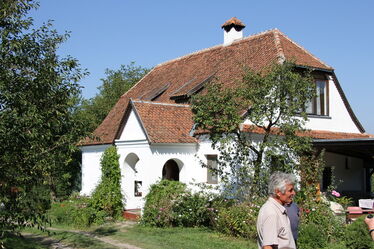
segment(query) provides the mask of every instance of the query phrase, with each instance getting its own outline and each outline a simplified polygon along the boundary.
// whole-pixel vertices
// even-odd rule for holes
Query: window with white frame
[[[311,101],[307,103],[306,108],[305,110],[307,114],[325,116],[329,115],[328,114],[328,87],[327,80],[324,80],[318,79],[315,81],[316,85],[316,95]]]
[[[206,155],[207,161],[207,183],[212,184],[217,184],[218,182],[218,178],[216,170],[217,168],[217,155]]]

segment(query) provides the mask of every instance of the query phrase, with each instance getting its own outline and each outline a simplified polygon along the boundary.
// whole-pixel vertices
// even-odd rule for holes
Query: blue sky
[[[105,69],[116,69],[133,61],[144,67],[152,67],[160,63],[206,48],[223,43],[223,32],[220,26],[234,15],[245,23],[244,37],[270,29],[277,28],[317,57],[334,68],[341,85],[355,113],[368,133],[374,134],[374,82],[373,78],[374,64],[374,14],[374,1],[368,0],[354,1],[332,0],[315,0],[311,1],[289,0],[285,1],[273,0],[254,1],[250,0],[223,1],[219,0],[190,0],[186,1],[166,0],[41,0],[39,9],[30,13],[37,25],[50,19],[54,21],[54,26],[59,32],[70,31],[72,37],[58,50],[62,56],[70,55],[78,59],[83,67],[89,71],[90,75],[81,81],[84,98],[92,98],[97,92],[97,87],[101,85],[101,79],[105,77]]]

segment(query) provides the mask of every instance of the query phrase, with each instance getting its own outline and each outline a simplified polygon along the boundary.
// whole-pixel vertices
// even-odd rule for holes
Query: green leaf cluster
[[[145,198],[144,211],[141,220],[142,223],[147,225],[161,227],[172,226],[173,222],[173,217],[172,210],[174,203],[177,199],[180,196],[186,192],[186,185],[178,181],[163,180],[159,182],[151,185],[149,192]]]
[[[105,211],[110,217],[117,218],[122,215],[124,198],[121,192],[121,173],[119,165],[119,155],[117,154],[117,150],[115,146],[110,146],[105,150],[101,160],[101,170],[102,172],[101,181],[92,194],[91,206],[98,211]]]
[[[195,96],[192,101],[192,109],[197,130],[208,132],[213,148],[219,149],[218,168],[217,172],[220,176],[229,196],[241,199],[249,199],[256,197],[252,194],[266,195],[266,180],[271,172],[277,170],[289,172],[294,172],[299,168],[298,161],[300,155],[311,152],[311,138],[299,135],[305,131],[303,127],[307,118],[305,107],[309,100],[315,96],[315,85],[310,71],[298,69],[294,63],[285,61],[281,64],[274,64],[261,71],[256,71],[243,67],[243,75],[241,80],[237,82],[235,86],[228,86],[217,78],[211,81],[207,87],[205,93]],[[244,131],[242,126],[245,121],[247,125]]]
[[[374,242],[373,242],[371,237],[368,232],[367,226],[364,221],[364,217],[360,217],[351,224],[347,225],[347,227],[345,233],[345,239],[344,239],[346,246],[348,249],[361,248],[373,249],[374,247]]]
[[[86,73],[80,69],[78,61],[71,57],[61,58],[57,55],[57,48],[68,38],[68,34],[59,34],[52,27],[51,22],[47,22],[40,27],[33,29],[32,20],[26,16],[29,10],[38,6],[34,0],[8,0],[0,2],[0,171],[0,238],[3,231],[11,231],[26,225],[39,225],[46,221],[45,211],[49,206],[51,188],[53,197],[57,191],[52,188],[57,185],[61,177],[67,179],[72,155],[77,149],[75,145],[85,135],[85,124],[75,116],[74,112],[80,93],[80,87],[78,82]]]

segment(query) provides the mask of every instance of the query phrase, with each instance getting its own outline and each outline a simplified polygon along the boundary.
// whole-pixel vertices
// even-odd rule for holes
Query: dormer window
[[[328,104],[329,99],[328,98],[328,84],[327,80],[318,79],[315,81],[316,85],[316,95],[306,106],[306,113],[310,115],[314,115],[325,116],[329,115]]]

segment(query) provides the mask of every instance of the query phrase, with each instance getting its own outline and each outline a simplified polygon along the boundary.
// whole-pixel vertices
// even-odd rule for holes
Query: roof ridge
[[[144,103],[148,104],[161,105],[169,106],[182,107],[190,107],[190,105],[182,104],[176,104],[161,102],[146,101],[142,100],[136,100],[132,99],[130,100],[134,103]]]
[[[228,45],[221,44],[215,45],[211,47],[199,50],[196,51],[189,54],[178,57],[174,59],[157,64],[154,68],[155,68],[166,65],[170,63],[184,59],[192,56],[195,55],[207,52],[213,50],[223,47],[228,47],[256,38],[262,35],[269,33],[279,29],[273,28],[275,29],[271,29],[267,30],[257,33],[251,35],[243,38],[239,40],[234,41],[232,44]]]
[[[277,51],[278,62],[281,63],[283,63],[285,60],[286,59],[284,53],[283,48],[280,41],[279,34],[280,31],[278,29],[274,29],[273,32],[274,37],[274,41]]]
[[[315,59],[325,66],[331,68],[332,70],[332,67],[327,64],[323,61],[314,55],[302,46],[295,42],[290,38],[282,32],[279,30],[277,30],[278,34],[278,38],[280,34],[281,35],[293,44],[301,49],[306,53],[308,54]]]

